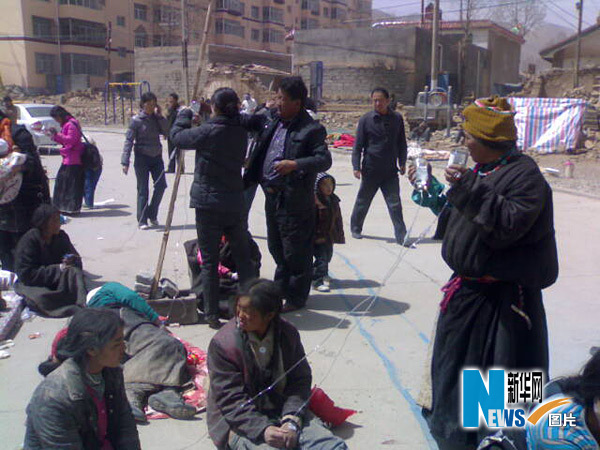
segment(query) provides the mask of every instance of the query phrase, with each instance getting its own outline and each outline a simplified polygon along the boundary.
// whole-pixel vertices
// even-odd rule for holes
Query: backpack
[[[103,160],[101,156],[98,148],[94,143],[89,141],[87,137],[83,133],[82,128],[78,125],[79,130],[85,142],[83,152],[81,156],[82,163],[85,170],[93,170],[95,171],[101,169],[103,164]]]

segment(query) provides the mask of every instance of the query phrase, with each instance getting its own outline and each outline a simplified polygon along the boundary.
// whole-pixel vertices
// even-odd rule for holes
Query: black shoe
[[[359,232],[352,232],[351,234],[354,239],[362,239],[363,237],[363,235]]]
[[[206,319],[208,324],[211,329],[219,330],[223,325],[217,316],[213,317],[209,317]]]
[[[145,402],[145,396],[144,392],[139,390],[133,389],[126,389],[126,395],[134,418],[137,423],[148,423],[147,417],[144,412]]]
[[[148,402],[149,406],[155,410],[166,414],[175,419],[182,420],[188,420],[193,419],[197,412],[196,408],[190,405],[186,404],[179,392],[172,389],[165,389],[150,396]]]

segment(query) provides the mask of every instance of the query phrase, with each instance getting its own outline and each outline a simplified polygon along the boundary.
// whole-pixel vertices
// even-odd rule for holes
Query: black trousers
[[[138,196],[137,209],[137,219],[139,225],[146,224],[148,219],[153,220],[157,220],[158,209],[167,186],[164,174],[164,163],[161,155],[154,157],[136,153],[135,157],[134,166],[137,182],[137,192]],[[149,181],[151,175],[154,184],[152,198],[148,204],[149,194]]]
[[[291,304],[298,307],[303,307],[308,299],[312,278],[312,266],[315,220],[315,213],[313,209],[306,211],[290,211],[281,200],[281,195],[266,193],[266,211],[268,248],[277,266],[275,273],[274,280],[279,286],[283,293],[286,300]]]
[[[243,212],[235,213],[196,208],[196,224],[198,239],[198,244],[202,257],[203,264],[201,274],[205,317],[209,319],[219,318],[219,285],[218,270],[220,250],[219,246],[222,235],[226,236],[230,244],[232,254],[238,271],[239,281],[242,285],[253,277],[254,272],[251,263],[248,231]]]
[[[351,217],[351,231],[354,233],[362,233],[363,225],[372,201],[377,191],[381,190],[388,209],[389,214],[394,227],[395,238],[398,243],[403,243],[407,232],[403,217],[402,206],[400,198],[399,175],[395,174],[387,177],[371,176],[363,176]]]

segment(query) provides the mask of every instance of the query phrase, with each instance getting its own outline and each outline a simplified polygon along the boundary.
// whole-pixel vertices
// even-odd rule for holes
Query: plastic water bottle
[[[416,176],[415,185],[418,190],[424,190],[427,185],[429,177],[428,168],[428,163],[426,159],[421,156],[415,159],[416,172]]]
[[[452,165],[458,165],[456,166],[466,167],[469,155],[467,150],[462,148],[457,148],[452,151],[448,160],[448,168]]]

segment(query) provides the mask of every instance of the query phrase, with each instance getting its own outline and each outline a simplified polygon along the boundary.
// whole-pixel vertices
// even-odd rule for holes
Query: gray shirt
[[[154,114],[148,115],[143,111],[133,117],[126,134],[125,142],[121,160],[122,165],[129,166],[132,148],[136,154],[137,153],[152,157],[156,157],[162,155],[162,145],[160,141],[160,135],[168,137],[168,123],[166,118],[161,115],[159,116]]]
[[[281,181],[281,176],[276,172],[274,167],[276,163],[284,159],[285,144],[287,133],[287,125],[280,121],[273,135],[266,154],[263,166],[263,184],[268,185],[278,185]]]

